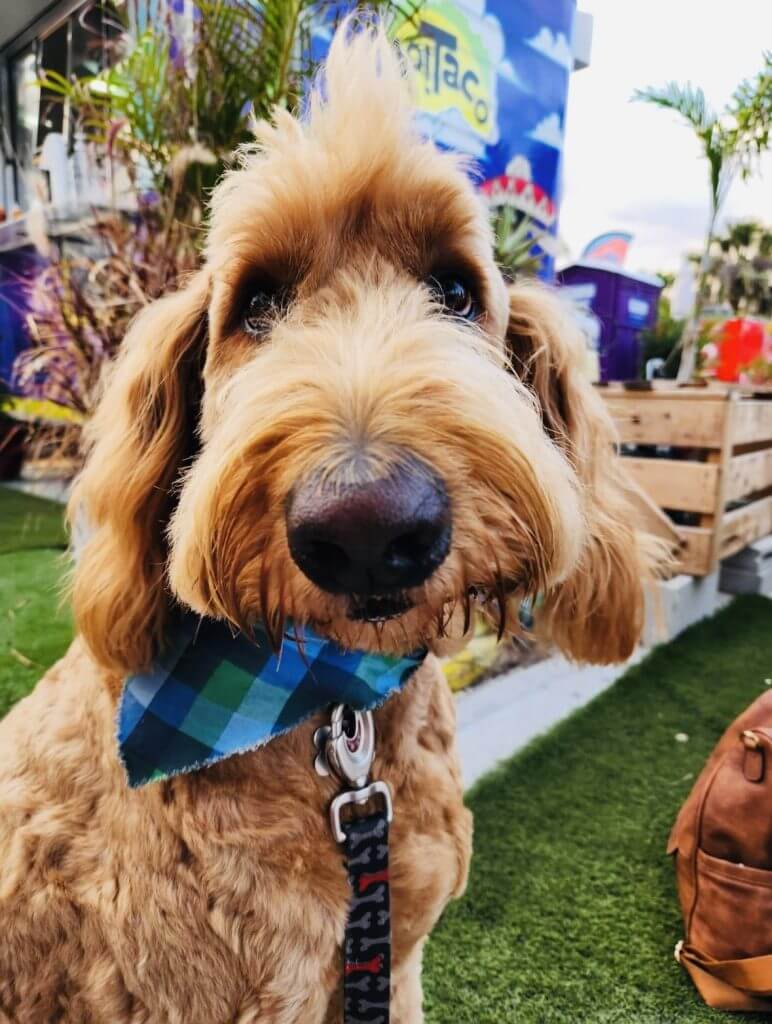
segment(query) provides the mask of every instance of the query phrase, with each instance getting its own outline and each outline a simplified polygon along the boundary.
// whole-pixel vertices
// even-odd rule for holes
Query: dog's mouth
[[[395,594],[349,595],[348,602],[347,618],[352,621],[379,624],[388,622],[398,618],[415,607],[415,602],[404,593]],[[504,581],[495,586],[480,584],[469,586],[467,590],[467,601],[480,608],[504,607],[509,596],[522,588],[522,581]]]
[[[352,595],[349,600],[348,616],[349,620],[371,623],[383,623],[394,619],[408,611],[414,606],[412,601],[404,594],[397,594],[379,595],[375,594],[365,597]]]

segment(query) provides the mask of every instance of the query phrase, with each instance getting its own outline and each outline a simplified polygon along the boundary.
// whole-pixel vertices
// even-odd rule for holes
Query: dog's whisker
[[[452,623],[458,603],[455,597],[450,601],[443,604],[443,635],[446,635]]]
[[[462,597],[464,617],[463,622],[463,634],[466,635],[470,630],[472,614],[472,597],[468,588],[466,588]]]
[[[268,557],[264,556],[261,567],[259,587],[259,598],[260,614],[267,628],[270,622],[270,604],[272,564]]]
[[[507,599],[503,579],[498,575],[496,583],[496,588],[498,607],[498,616],[497,639],[500,643],[504,635],[506,627],[507,613]]]

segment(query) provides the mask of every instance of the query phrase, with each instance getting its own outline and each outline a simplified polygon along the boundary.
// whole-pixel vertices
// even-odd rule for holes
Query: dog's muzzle
[[[286,523],[290,552],[295,563],[312,582],[329,593],[349,595],[352,599],[352,617],[364,619],[391,618],[411,607],[403,592],[426,581],[442,563],[450,550],[452,523],[449,497],[443,480],[421,461],[412,458],[396,465],[385,475],[359,483],[348,480],[344,483],[317,473],[296,488],[287,504]]]

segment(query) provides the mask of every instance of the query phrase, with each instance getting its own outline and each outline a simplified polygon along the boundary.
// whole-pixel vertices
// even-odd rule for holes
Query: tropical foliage
[[[710,194],[710,210],[700,270],[695,308],[684,330],[681,343],[682,351],[679,379],[689,379],[694,373],[700,312],[707,300],[710,268],[710,256],[718,219],[731,184],[738,177],[747,178],[757,169],[759,158],[770,146],[770,124],[772,120],[772,51],[764,54],[763,68],[755,77],[740,83],[725,111],[716,112],[709,105],[702,89],[672,82],[660,88],[651,87],[635,92],[634,99],[644,101],[678,114],[695,133],[707,163]]]
[[[675,357],[685,324],[684,320],[673,316],[668,290],[673,282],[673,276],[661,272],[659,276],[665,280],[665,287],[659,299],[657,321],[652,327],[641,330],[640,339],[643,365],[655,358],[665,360],[659,375],[669,377],[674,376],[677,369],[677,361]]]
[[[537,275],[541,267],[546,253],[552,250],[556,243],[552,235],[532,218],[510,206],[501,206],[493,212],[492,219],[496,260],[506,275],[513,278],[519,275]]]
[[[772,316],[772,229],[750,220],[729,225],[724,233],[714,238],[711,245],[706,285],[707,301],[712,305],[727,303],[735,313],[759,316]]]
[[[294,110],[299,106],[307,80],[315,72],[311,41],[312,28],[325,18],[334,21],[338,3],[330,0],[197,0],[193,23],[185,27],[169,13],[164,21],[150,24],[136,39],[130,36],[127,25],[119,43],[116,63],[96,75],[71,81],[52,71],[45,72],[40,83],[49,95],[58,95],[74,109],[79,125],[105,147],[109,158],[119,160],[132,176],[133,183],[164,192],[171,186],[178,199],[181,192],[199,199],[201,187],[214,181],[236,147],[251,138],[250,116],[267,117],[275,105]],[[401,22],[413,15],[416,5],[408,0],[382,0],[369,6]],[[191,166],[197,169],[194,180],[185,182],[185,173]]]

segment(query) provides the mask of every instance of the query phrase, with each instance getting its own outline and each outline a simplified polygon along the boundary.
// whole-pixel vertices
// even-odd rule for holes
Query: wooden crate
[[[620,443],[639,446],[670,446],[670,452],[663,458],[637,452],[623,456],[631,477],[656,505],[668,513],[691,513],[695,525],[675,525],[681,542],[681,570],[698,576],[710,573],[721,559],[730,556],[753,541],[772,532],[772,399],[748,394],[739,389],[715,386],[679,388],[666,381],[647,389],[610,385],[599,388],[615,421]]]

